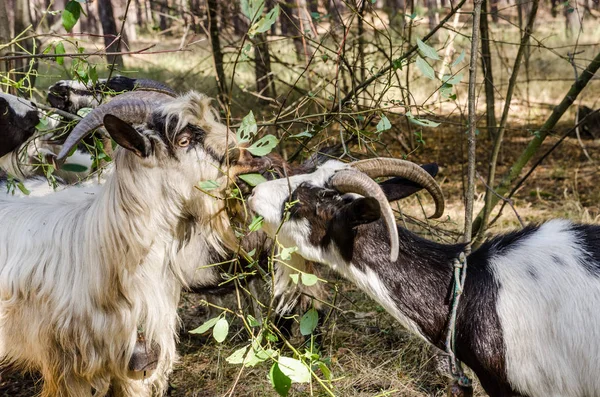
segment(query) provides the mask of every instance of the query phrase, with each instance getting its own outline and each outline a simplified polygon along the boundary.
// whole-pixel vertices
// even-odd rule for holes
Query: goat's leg
[[[76,376],[72,374],[53,374],[49,376],[45,373],[43,373],[44,383],[40,397],[92,397],[92,388],[89,382],[87,382],[84,378]]]

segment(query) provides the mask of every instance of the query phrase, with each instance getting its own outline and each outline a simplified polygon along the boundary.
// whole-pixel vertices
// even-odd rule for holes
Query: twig
[[[477,176],[479,180],[483,183],[486,188],[487,189],[497,196],[499,199],[503,201],[511,207],[517,218],[522,227],[525,227],[525,224],[520,216],[517,211],[513,201],[511,198],[504,197],[498,194],[493,188],[488,185],[487,184],[484,178],[477,172]]]
[[[504,107],[500,123],[496,132],[493,150],[491,155],[489,168],[488,183],[489,186],[495,186],[496,167],[500,150],[502,145],[510,108],[512,96],[514,91],[521,63],[529,43],[537,13],[539,0],[532,0],[532,7],[520,44],[513,66],[513,70],[509,80]],[[486,190],[485,197],[485,202],[483,210],[483,215],[475,230],[477,234],[476,241],[480,241],[486,228],[488,219],[492,209],[492,202],[493,194],[491,190]]]
[[[582,150],[588,161],[593,162],[592,158],[589,155],[584,144],[581,139],[580,130],[577,126],[575,129],[577,140]],[[577,68],[575,64],[575,55],[585,52],[581,51],[579,52],[569,52],[568,54],[570,63],[573,67],[575,80],[579,79],[578,78],[578,73]],[[579,121],[579,106],[576,111],[576,125]]]
[[[32,101],[36,106],[37,107],[48,112],[54,113],[57,114],[66,119],[74,121],[78,121],[81,120],[81,117],[77,115],[52,107],[38,103]]]
[[[154,44],[139,50],[133,51],[111,52],[99,51],[91,53],[78,53],[54,54],[29,54],[0,57],[0,61],[10,61],[24,59],[31,59],[36,58],[40,59],[45,58],[67,57],[71,58],[97,56],[128,55],[144,55],[153,54],[172,53],[176,52],[187,51],[182,49],[153,51],[147,51],[157,45]]]
[[[418,46],[414,44],[408,51],[388,65],[360,84],[339,101],[344,104],[366,89],[368,86],[394,68],[397,64],[413,55],[418,50]],[[466,0],[461,0],[440,22],[436,27],[423,37],[422,41],[427,42],[438,30],[444,26],[446,22],[450,20],[457,11],[465,4]],[[299,147],[289,158],[290,163],[303,151],[303,149],[317,133],[312,136],[305,138]],[[321,128],[329,122],[332,116],[327,116],[318,124]]]
[[[465,254],[469,255],[472,230],[473,206],[475,186],[476,150],[476,124],[477,120],[476,116],[476,76],[480,29],[481,9],[482,0],[474,0],[473,20],[469,69],[468,106],[468,122],[469,126],[468,135],[468,157],[467,188],[465,198],[465,220],[463,242],[468,244],[465,250]]]
[[[533,172],[565,139],[584,123],[588,117],[600,112],[600,109],[597,109],[589,114],[581,120],[579,121],[577,125],[570,129],[565,132],[559,140],[543,155],[534,163],[529,171],[523,176],[506,197],[503,197],[504,202],[499,211],[497,216],[490,222],[490,226],[496,222],[499,219],[506,204],[506,200],[511,198],[522,185],[525,181]]]

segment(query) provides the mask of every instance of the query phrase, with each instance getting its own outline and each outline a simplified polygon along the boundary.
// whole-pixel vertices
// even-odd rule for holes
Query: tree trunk
[[[579,9],[575,0],[569,1],[571,2],[564,3],[563,13],[565,17],[565,21],[566,33],[568,37],[570,36],[577,37],[582,27],[583,14],[583,10]]]
[[[495,185],[495,175],[499,152],[502,145],[513,93],[516,86],[520,66],[523,58],[529,45],[529,40],[532,33],[538,9],[539,0],[532,0],[532,8],[529,12],[527,24],[520,42],[519,48],[515,59],[506,94],[504,107],[499,127],[495,138],[494,145],[489,164],[488,187],[485,196],[484,214],[481,220],[474,227],[474,231],[479,234],[477,240],[480,241],[483,236],[492,207],[493,209],[492,201],[496,194],[491,190]]]
[[[145,25],[145,21],[144,14],[142,8],[142,3],[138,0],[134,0],[134,4],[136,12],[136,17],[137,23],[140,28]]]
[[[38,62],[31,60],[35,63],[32,68],[32,73],[28,74],[30,66],[30,60],[26,59],[23,59],[15,61],[14,66],[16,74],[15,79],[17,81],[22,80],[25,76],[29,77],[23,81],[23,90],[28,90],[34,87],[35,83],[35,79]],[[15,1],[14,28],[15,36],[20,34],[31,25],[28,1]],[[24,48],[22,49],[14,45],[13,51],[16,52],[24,50],[28,53],[33,53],[34,45],[33,39],[28,40],[22,40],[18,43]]]
[[[9,43],[11,38],[8,18],[6,4],[6,0],[0,0],[0,43],[2,44]],[[1,77],[5,77],[4,73],[6,73],[10,70],[10,66],[4,62],[0,62],[0,71]],[[0,56],[3,56],[10,51],[10,47],[0,48]],[[3,85],[0,85],[0,93],[3,89]],[[0,78],[0,82],[4,79]]]
[[[307,2],[308,10],[312,13],[319,13],[319,1],[317,0],[307,0]]]
[[[246,19],[242,15],[240,8],[239,2],[234,2],[234,8],[232,20],[233,24],[234,34],[241,37],[248,31],[248,24]],[[282,21],[284,17],[280,14],[280,20]],[[283,21],[282,23],[282,29],[283,27]]]
[[[115,22],[113,9],[111,0],[98,0],[98,9],[104,37],[104,41],[107,52],[117,52],[118,48],[116,40],[115,40],[118,34],[117,27]],[[110,64],[114,64],[122,68],[123,66],[123,57],[120,55],[107,56],[107,62]]]
[[[437,24],[439,23],[439,19],[438,4],[437,0],[427,0],[428,14],[429,30],[430,30],[434,29]]]
[[[332,23],[339,23],[341,20],[341,14],[343,11],[344,3],[340,0],[326,0],[326,7]]]
[[[488,136],[495,137],[496,131],[495,100],[494,83],[492,69],[492,62],[490,45],[487,6],[487,0],[483,0],[480,26],[481,32],[481,57],[486,100],[486,118],[487,122]]]
[[[491,0],[490,3],[490,5],[492,20],[494,23],[498,23],[499,21],[499,15],[498,4],[499,0]],[[555,1],[557,0],[553,0],[551,1]]]
[[[223,55],[222,53],[219,35],[219,29],[217,23],[217,0],[207,0],[209,31],[212,49],[212,52],[217,81],[217,86],[220,100],[224,102],[226,95],[226,83],[223,62]]]
[[[160,13],[159,18],[159,25],[160,29],[162,32],[166,31],[169,27],[169,22],[166,15],[170,14],[169,13],[169,10],[167,0],[162,0],[159,4],[159,9]]]
[[[313,47],[308,39],[306,41],[306,37],[313,38],[313,32],[312,19],[308,12],[306,0],[296,0],[297,13],[298,17],[298,26],[300,35],[302,42],[303,51],[302,53],[306,59],[309,59],[313,52]]]
[[[399,29],[403,29],[405,24],[405,19],[404,15],[406,10],[406,4],[405,0],[386,0],[385,5],[388,10],[390,25],[391,26]]]

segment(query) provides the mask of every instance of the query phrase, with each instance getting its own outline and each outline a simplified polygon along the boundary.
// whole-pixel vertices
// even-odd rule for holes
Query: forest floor
[[[401,328],[383,309],[351,285],[331,273],[328,278],[331,286],[338,285],[336,308],[323,328],[322,356],[329,360],[334,381],[329,385],[336,396],[445,396],[444,380],[435,374],[431,350],[420,340]],[[553,217],[563,217],[576,221],[597,222],[600,215],[600,187],[597,176],[600,166],[600,141],[583,141],[594,162],[588,161],[576,139],[570,137],[563,142],[537,169],[513,198],[514,210],[507,208],[500,220],[487,233],[494,234],[520,227],[515,210],[525,223],[540,222]],[[224,359],[246,342],[244,332],[235,333],[235,325],[224,343],[218,344],[211,338],[186,333],[207,319],[206,307],[199,303],[199,297],[194,294],[185,294],[181,307],[184,329],[181,333],[179,347],[181,358],[171,378],[171,396],[183,397],[220,396],[228,392],[238,377],[239,367],[228,364]],[[461,231],[463,219],[462,182],[465,138],[463,132],[444,126],[427,131],[426,144],[411,157],[412,161],[424,163],[436,161],[440,166],[439,181],[446,196],[447,204],[445,217],[438,222],[432,222],[430,229],[411,226],[432,238],[449,242],[454,241]],[[267,377],[268,365],[245,369],[235,387],[234,396],[276,396]],[[3,373],[0,385],[0,396],[26,397],[40,393],[39,377],[7,371]],[[515,130],[510,130],[502,151],[499,172],[500,176],[523,149],[531,137],[528,127],[520,125]],[[427,207],[429,202],[426,194],[420,194],[418,198],[410,198],[401,202],[402,212],[423,220],[421,202]],[[290,396],[326,395],[318,384],[294,386]],[[555,135],[547,139],[539,153],[544,153],[572,123],[558,128]],[[390,130],[388,148],[391,153],[401,153],[402,149]],[[479,182],[476,194],[476,211],[483,206],[483,185]],[[488,139],[483,139],[478,149],[478,158],[487,159]],[[478,169],[487,173],[485,161],[478,163]],[[476,395],[485,395],[477,384]]]

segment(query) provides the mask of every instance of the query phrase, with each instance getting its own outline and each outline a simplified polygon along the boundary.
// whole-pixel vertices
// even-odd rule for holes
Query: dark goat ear
[[[385,194],[388,201],[396,201],[409,196],[421,190],[423,187],[402,177],[395,177],[379,184]],[[431,163],[420,166],[434,178],[440,169],[436,163]]]
[[[354,228],[360,225],[370,223],[379,220],[381,216],[381,209],[379,204],[375,198],[368,197],[357,199],[339,209],[335,214],[329,224],[327,234],[328,238],[336,244],[344,260],[348,261],[352,261],[355,233]]]
[[[107,130],[112,139],[113,139],[121,146],[133,152],[140,157],[147,157],[150,153],[151,146],[147,137],[140,133],[132,126],[128,123],[115,116],[110,114],[106,114],[103,119],[105,129]]]

